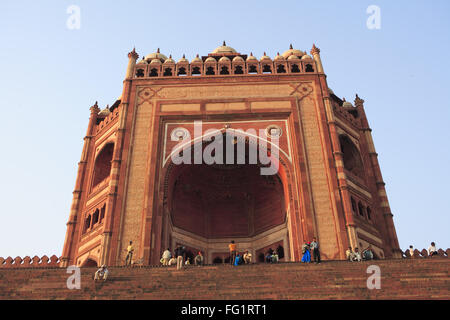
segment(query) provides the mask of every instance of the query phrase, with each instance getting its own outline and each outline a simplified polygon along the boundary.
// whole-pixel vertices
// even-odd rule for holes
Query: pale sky
[[[0,256],[61,255],[75,181],[75,176],[89,117],[89,107],[97,100],[102,108],[107,104],[112,104],[121,93],[127,62],[127,53],[135,46],[140,56],[154,52],[159,47],[164,54],[173,56],[176,61],[184,54],[189,61],[198,53],[205,56],[224,41],[241,53],[262,56],[264,51],[271,57],[288,49],[290,42],[296,48],[309,51],[313,43],[319,47],[328,83],[337,96],[353,101],[356,92],[365,100],[365,107],[373,135],[401,248],[405,250],[411,244],[419,248],[427,248],[431,240],[444,249],[450,247],[449,225],[450,137],[450,103],[448,98],[450,37],[450,1],[262,1],[95,1],[89,0],[53,1],[5,1],[0,2],[0,88],[2,119],[0,129],[1,142],[0,175]],[[366,23],[370,15],[365,11],[370,4],[380,7],[380,29],[368,29]],[[67,8],[72,5],[80,7],[80,29],[69,29]]]

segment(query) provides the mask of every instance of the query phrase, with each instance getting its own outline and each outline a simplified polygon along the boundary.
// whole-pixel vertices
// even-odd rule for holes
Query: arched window
[[[186,68],[182,67],[180,67],[178,71],[178,75],[177,73],[178,76],[182,75],[186,75]]]
[[[172,76],[172,69],[170,68],[166,68],[164,71],[163,76]]]
[[[220,74],[223,75],[227,75],[229,74],[228,67],[224,66],[225,67],[221,67],[221,69]]]
[[[201,67],[193,67],[192,69],[192,73],[190,74],[195,75],[201,75],[200,68]]]
[[[277,73],[286,73],[286,69],[285,69],[284,65],[278,65],[277,69]]]
[[[294,73],[299,73],[300,71],[300,70],[297,64],[293,64],[291,68],[291,72]]]
[[[144,70],[142,69],[138,69],[136,73],[136,77],[144,77]]]
[[[151,70],[149,76],[152,77],[157,77],[158,75],[158,70],[154,68],[152,69]]]
[[[95,161],[93,177],[93,186],[97,185],[104,180],[109,177],[111,169],[111,163],[113,155],[114,148],[114,144],[109,143],[101,150],[97,157]]]
[[[358,208],[359,214],[360,216],[364,216],[364,207],[360,201],[358,204]]]
[[[272,73],[272,71],[270,65],[264,65],[263,68],[263,73]]]
[[[235,69],[234,73],[237,74],[243,74],[243,71],[242,66],[236,66]]]
[[[339,135],[339,139],[343,156],[344,168],[353,174],[359,177],[364,177],[364,170],[362,162],[361,156],[358,149],[349,137],[345,135]]]
[[[255,65],[251,65],[250,67],[249,65],[248,73],[251,74],[256,74],[257,72],[257,66]]]
[[[91,215],[88,215],[85,220],[84,231],[85,233],[88,230],[91,225]]]
[[[99,218],[99,211],[100,210],[96,209],[93,215],[92,220],[92,225],[94,225],[98,222]]]
[[[371,220],[371,211],[370,207],[367,207],[366,211],[368,220]]]
[[[214,67],[207,67],[207,70],[205,74],[208,75],[213,75],[215,74],[214,69]]]
[[[311,64],[307,64],[306,67],[305,71],[308,72],[314,72],[313,68]]]
[[[355,214],[357,211],[357,209],[356,202],[352,196],[351,198],[351,202],[352,210]]]
[[[105,209],[106,205],[103,205],[100,211],[100,222],[102,222],[104,218],[105,214]]]

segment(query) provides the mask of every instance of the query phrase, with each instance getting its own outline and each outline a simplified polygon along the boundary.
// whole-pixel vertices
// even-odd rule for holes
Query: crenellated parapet
[[[19,257],[14,258],[10,257],[4,258],[0,256],[0,268],[41,268],[60,267],[60,258],[53,254],[50,258],[45,255],[40,258],[37,255],[32,258],[28,256],[23,258]]]
[[[198,55],[190,62],[185,58],[185,54],[177,63],[171,56],[167,57],[158,51],[145,57],[135,65],[133,78],[155,78],[178,77],[193,77],[204,76],[206,77],[217,76],[268,75],[273,74],[281,75],[305,73],[315,73],[320,72],[315,60],[305,52],[291,48],[281,55],[279,54],[273,59],[265,54],[259,59],[251,54],[249,55],[237,53],[233,48],[226,46],[225,41],[223,46],[217,48],[211,53],[200,58]]]
[[[417,249],[414,250],[412,256],[409,249],[408,249],[403,252],[405,258],[423,258],[436,257],[434,256],[430,256],[427,249],[423,249],[420,251]],[[443,258],[448,258],[450,255],[450,248],[448,248],[444,251],[442,248],[437,251],[437,256]]]

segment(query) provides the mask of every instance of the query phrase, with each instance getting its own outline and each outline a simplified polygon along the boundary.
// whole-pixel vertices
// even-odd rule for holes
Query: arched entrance
[[[290,260],[289,229],[287,215],[289,205],[284,191],[288,189],[285,185],[286,173],[284,172],[273,175],[261,175],[261,164],[249,164],[248,156],[244,164],[185,164],[175,165],[171,163],[166,175],[166,185],[161,238],[162,251],[168,248],[173,251],[176,246],[184,245],[190,253],[195,255],[197,251],[202,251],[207,263],[225,262],[228,255],[228,245],[231,240],[235,240],[239,253],[247,250],[252,253],[256,262],[256,256],[260,252],[281,247],[283,251],[285,261]],[[247,155],[252,147],[247,142],[246,147]],[[279,170],[285,171],[281,164]]]

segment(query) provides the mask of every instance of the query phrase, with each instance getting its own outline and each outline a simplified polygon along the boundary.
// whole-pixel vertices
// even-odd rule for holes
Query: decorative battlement
[[[426,249],[422,249],[420,252],[418,249],[415,249],[413,254],[413,258],[425,258],[430,257],[427,250]],[[444,251],[443,249],[439,249],[436,254],[440,257],[449,257],[450,255],[450,248],[448,248]],[[404,251],[404,257],[408,258],[412,258],[412,257],[408,248],[407,250]]]
[[[0,257],[0,268],[38,268],[55,267],[59,267],[62,258],[53,255],[49,258],[45,255],[39,259],[38,255],[31,258],[28,256],[24,257],[23,259],[20,257],[13,258],[9,257],[5,259],[2,257]]]
[[[310,73],[318,72],[319,69],[312,57],[304,52],[291,47],[282,55],[278,54],[273,60],[265,53],[259,60],[251,53],[249,55],[242,55],[232,48],[227,46],[224,41],[224,44],[216,49],[211,53],[201,58],[197,55],[190,63],[184,56],[176,63],[170,54],[169,59],[158,51],[145,57],[135,65],[133,76],[135,78],[183,77],[208,76],[245,75],[258,75],[275,74],[280,75],[287,74]],[[315,50],[313,54],[319,54]]]

